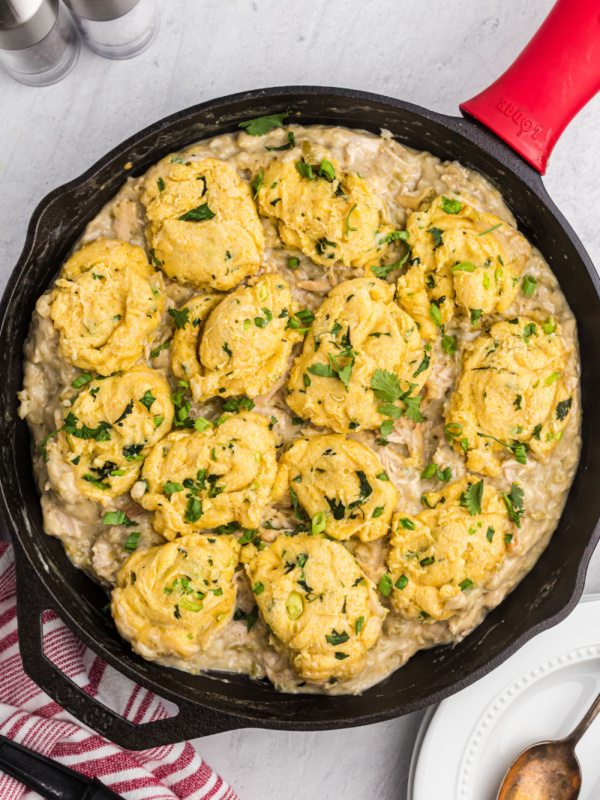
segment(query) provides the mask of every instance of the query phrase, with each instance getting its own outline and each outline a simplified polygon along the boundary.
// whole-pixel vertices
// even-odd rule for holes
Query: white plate
[[[537,636],[502,665],[470,687],[444,701],[424,719],[414,752],[409,783],[409,800],[496,800],[500,782],[513,760],[525,747],[540,740],[561,738],[571,731],[600,691],[600,594],[585,597],[568,618],[557,626]],[[598,800],[600,793],[600,721],[596,720],[577,747],[583,778],[580,800]]]

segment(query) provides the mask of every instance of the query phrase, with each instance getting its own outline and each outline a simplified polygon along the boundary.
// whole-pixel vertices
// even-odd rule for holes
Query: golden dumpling
[[[237,521],[245,528],[259,527],[263,511],[268,502],[276,473],[276,441],[266,418],[252,413],[242,413],[230,416],[202,430],[173,432],[151,451],[145,462],[142,476],[149,490],[138,500],[144,508],[155,512],[153,524],[156,530],[170,540],[180,535]]]
[[[159,373],[143,365],[137,365],[128,372],[104,379],[90,380],[79,394],[65,419],[56,443],[48,444],[49,476],[57,475],[55,489],[61,495],[61,480],[66,479],[62,466],[65,462],[69,465],[67,491],[70,484],[70,477],[74,472],[77,489],[86,497],[106,505],[112,498],[127,492],[137,480],[143,460],[150,448],[167,434],[172,425],[174,410],[170,397],[170,387]]]
[[[148,337],[157,329],[165,306],[165,298],[162,277],[150,266],[142,248],[113,239],[97,239],[74,253],[65,264],[51,294],[50,316],[60,336],[60,355],[75,366],[109,376],[116,371],[129,369],[141,356]]]
[[[434,339],[439,328],[452,320],[457,306],[470,317],[474,326],[482,316],[507,310],[517,294],[520,275],[531,252],[529,244],[512,226],[492,215],[479,212],[467,200],[454,195],[450,198],[438,196],[428,209],[411,214],[407,222],[408,244],[411,248],[410,265],[406,273],[398,279],[397,301],[420,324],[422,336]]]
[[[193,297],[181,308],[175,318],[175,327],[171,347],[171,366],[176,377],[187,380],[201,373],[198,350],[199,343],[206,320],[211,311],[220,303],[224,296],[223,294],[207,293]]]
[[[423,344],[415,322],[394,303],[394,287],[377,278],[361,278],[343,282],[333,289],[316,312],[315,319],[306,337],[302,354],[295,360],[288,382],[288,405],[301,417],[341,433],[379,427],[393,413],[396,419],[406,412],[407,404],[414,408],[408,412],[411,419],[419,416],[416,394],[425,382],[431,365],[430,346]],[[379,413],[382,406],[389,414]],[[390,408],[396,402],[396,411]]]
[[[503,453],[524,463],[527,449],[543,457],[554,448],[570,418],[572,400],[561,377],[568,358],[559,327],[551,323],[541,325],[524,317],[497,323],[487,333],[481,334],[466,351],[463,368],[457,387],[450,400],[446,415],[446,435],[459,453],[467,452],[467,468],[477,472],[494,475],[499,471],[498,457]]]
[[[337,162],[324,150],[317,158],[316,154],[307,155],[302,161],[286,158],[273,161],[265,170],[258,196],[260,214],[277,220],[280,236],[285,245],[298,248],[315,262],[326,267],[339,262],[351,267],[359,267],[379,259],[387,247],[387,235],[393,228],[387,224],[384,205],[370,188],[366,181],[354,173],[344,173]]]
[[[324,683],[331,679],[346,680],[360,673],[366,665],[366,653],[378,640],[386,610],[380,605],[375,588],[343,545],[319,535],[298,534],[294,536],[281,535],[270,545],[251,558],[246,568],[261,616],[272,634],[271,641],[277,649],[287,655],[294,670],[310,683]]]
[[[278,274],[263,275],[254,286],[242,286],[229,295],[212,310],[204,325],[199,346],[199,369],[192,377],[190,384],[195,399],[199,402],[218,395],[225,396],[243,394],[251,397],[266,394],[285,373],[294,343],[302,339],[302,335],[287,325],[296,308],[288,284]]]
[[[149,660],[167,657],[176,657],[187,661],[199,652],[207,650],[231,620],[235,609],[237,586],[233,578],[238,561],[239,547],[236,539],[230,535],[213,536],[193,534],[178,539],[176,543],[168,543],[135,553],[127,560],[117,575],[117,587],[112,591],[111,612],[120,635],[132,644],[134,651]]]
[[[339,434],[304,437],[296,440],[280,460],[273,496],[277,499],[287,492],[293,492],[299,506],[305,510],[311,520],[322,521],[324,533],[343,541],[356,534],[362,541],[369,541],[383,536],[387,533],[398,496],[397,490],[389,480],[379,459],[368,447]]]
[[[184,163],[171,157],[163,160],[152,173],[160,172],[160,177],[147,181],[141,199],[146,209],[148,220],[147,239],[155,262],[174,280],[198,286],[206,285],[221,290],[231,289],[247,276],[255,274],[260,264],[264,247],[263,233],[249,185],[242,181],[235,169],[225,161],[211,158]]]
[[[415,516],[400,511],[394,517],[387,561],[393,586],[390,598],[395,609],[405,617],[438,620],[448,619],[465,605],[465,596],[474,591],[497,571],[505,556],[513,536],[514,526],[509,518],[503,497],[490,485],[471,477],[452,483],[439,492],[427,494],[424,499],[430,507]]]

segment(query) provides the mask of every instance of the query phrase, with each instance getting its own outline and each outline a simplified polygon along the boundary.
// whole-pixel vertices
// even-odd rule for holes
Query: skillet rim
[[[598,296],[600,296],[600,280],[585,250],[569,224],[548,196],[538,173],[497,137],[478,123],[468,119],[440,114],[403,101],[372,93],[331,87],[289,86],[246,91],[206,101],[160,119],[130,137],[104,155],[79,176],[51,191],[35,208],[29,224],[22,253],[7,283],[0,305],[0,347],[5,344],[7,323],[11,302],[23,274],[31,268],[30,260],[44,215],[55,203],[94,180],[95,176],[111,163],[115,171],[125,164],[130,150],[163,129],[202,113],[211,113],[240,102],[277,101],[282,108],[304,96],[347,98],[366,103],[392,107],[437,124],[466,140],[467,146],[478,148],[509,171],[533,192],[576,250]],[[431,705],[479,679],[508,657],[534,636],[564,619],[576,605],[583,590],[587,566],[600,535],[600,523],[597,523],[581,556],[569,597],[557,612],[544,617],[482,666],[474,670],[465,678],[457,679],[424,699],[357,717],[326,719],[319,722],[294,719],[265,718],[246,709],[239,713],[219,712],[207,706],[216,717],[212,732],[247,726],[296,730],[320,730],[368,724],[393,718]],[[0,472],[0,502],[18,558],[20,572],[30,571],[42,583],[49,599],[69,628],[95,652],[120,672],[160,695],[176,702],[182,698],[167,690],[153,679],[141,675],[139,670],[116,659],[95,641],[92,634],[65,608],[41,561],[33,555],[31,544],[20,532],[7,495],[4,475]],[[181,704],[180,715],[171,720],[191,723]],[[174,741],[172,727],[170,734],[155,741],[162,743]],[[136,174],[135,164],[130,174]],[[272,697],[280,696],[273,691]]]

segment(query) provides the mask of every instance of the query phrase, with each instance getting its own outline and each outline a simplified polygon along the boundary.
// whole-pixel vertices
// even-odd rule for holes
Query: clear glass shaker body
[[[69,12],[60,4],[50,2],[49,7],[56,6],[56,19],[48,33],[36,43],[20,49],[0,49],[0,64],[9,75],[20,83],[32,86],[45,86],[58,82],[72,70],[79,56],[80,41]]]
[[[125,59],[133,57],[147,49],[153,41],[157,33],[159,25],[159,16],[155,0],[139,0],[124,14],[113,19],[91,19],[79,10],[80,6],[74,0],[66,2],[74,13],[74,17],[83,41],[94,52],[108,59]]]

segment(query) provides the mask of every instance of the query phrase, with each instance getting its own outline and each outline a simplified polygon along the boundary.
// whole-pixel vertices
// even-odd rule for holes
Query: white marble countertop
[[[51,189],[74,178],[121,141],[160,117],[208,99],[247,89],[290,84],[315,84],[357,88],[400,98],[446,113],[457,113],[459,103],[485,87],[507,67],[535,31],[552,5],[552,0],[455,0],[451,2],[414,0],[297,0],[292,5],[275,0],[159,0],[162,20],[158,38],[147,52],[128,62],[108,62],[83,48],[77,68],[60,84],[38,90],[22,86],[0,73],[0,289],[4,286],[22,248],[28,219],[36,204]],[[212,736],[198,742],[198,751],[233,785],[243,800],[322,798],[397,800],[405,799],[408,766],[421,714],[363,728],[317,733],[293,733],[247,730]],[[545,181],[550,194],[576,230],[594,261],[600,265],[598,162],[599,95],[570,126],[554,151]],[[600,591],[600,552],[590,567],[586,591]]]

